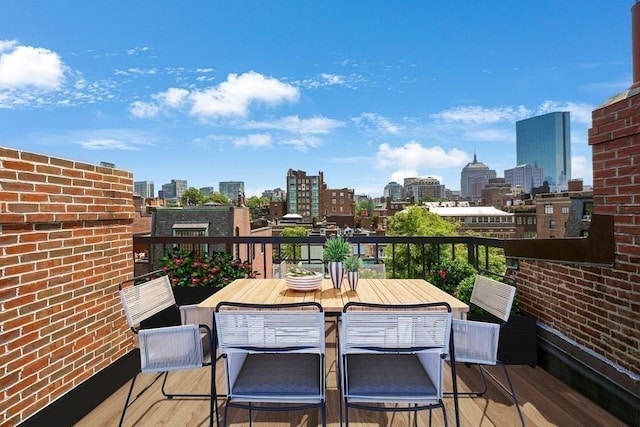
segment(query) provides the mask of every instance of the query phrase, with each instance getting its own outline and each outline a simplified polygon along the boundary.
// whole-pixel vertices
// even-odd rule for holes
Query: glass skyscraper
[[[571,149],[570,126],[570,112],[553,112],[516,122],[517,165],[528,164],[543,170],[543,180],[548,182],[549,186],[564,187],[571,178]]]

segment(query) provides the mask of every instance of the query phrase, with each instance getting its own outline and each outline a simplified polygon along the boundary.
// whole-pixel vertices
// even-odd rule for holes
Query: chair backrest
[[[121,288],[119,292],[127,319],[130,328],[135,328],[140,322],[161,311],[176,304],[171,285],[168,276],[162,276],[134,286],[129,286],[125,288]]]
[[[452,318],[450,306],[446,303],[430,303],[411,305],[387,305],[350,302],[343,308],[342,327],[340,338],[342,354],[387,352],[394,353],[404,353],[437,350],[448,355]]]
[[[472,303],[504,321],[508,321],[516,291],[515,287],[478,274],[476,278],[470,301]]]
[[[220,302],[216,308],[215,315],[216,328],[218,343],[221,353],[248,352],[287,352],[324,354],[325,348],[324,314],[320,304],[312,302],[289,304],[247,304],[227,302]]]

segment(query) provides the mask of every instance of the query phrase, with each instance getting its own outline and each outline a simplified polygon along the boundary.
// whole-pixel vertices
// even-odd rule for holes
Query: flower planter
[[[222,288],[212,287],[173,287],[174,297],[178,306],[196,304],[201,302]],[[175,307],[170,307],[141,322],[141,327],[145,329],[159,327],[180,325],[181,321],[179,309]]]
[[[525,313],[519,313],[511,315],[507,323],[501,328],[498,347],[498,360],[507,365],[528,365],[534,368],[537,364],[537,339],[536,318]],[[497,323],[501,323],[500,320],[489,315],[469,315],[467,319]]]
[[[329,262],[328,268],[330,277],[334,288],[340,289],[342,284],[344,273],[344,268],[342,262]]]

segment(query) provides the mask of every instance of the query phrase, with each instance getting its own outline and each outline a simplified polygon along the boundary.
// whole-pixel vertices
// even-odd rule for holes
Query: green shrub
[[[454,295],[460,283],[467,277],[475,277],[476,271],[469,263],[461,259],[451,260],[447,259],[436,264],[431,271],[428,278],[429,282],[448,293]]]

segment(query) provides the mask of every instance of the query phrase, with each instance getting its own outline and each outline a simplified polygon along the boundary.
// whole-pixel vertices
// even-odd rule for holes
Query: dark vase
[[[537,339],[536,318],[525,313],[517,313],[511,315],[505,325],[501,328],[500,333],[498,347],[498,360],[507,365],[527,365],[533,367],[537,366]],[[469,315],[467,319],[497,323],[501,323],[500,320],[490,315]]]
[[[177,306],[196,304],[201,302],[221,289],[216,287],[172,287]],[[176,307],[168,307],[168,308],[156,314],[141,322],[141,328],[146,329],[160,327],[181,325],[180,310]]]

